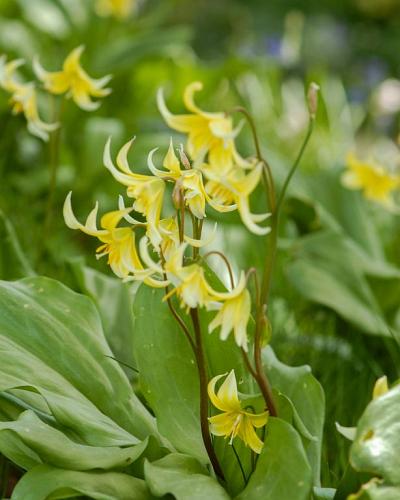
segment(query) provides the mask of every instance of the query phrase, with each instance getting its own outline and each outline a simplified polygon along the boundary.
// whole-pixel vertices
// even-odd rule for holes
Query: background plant
[[[135,165],[145,165],[146,155],[154,143],[168,144],[170,134],[159,119],[153,99],[157,88],[167,84],[168,104],[174,110],[180,109],[182,89],[192,80],[204,81],[203,104],[209,109],[221,109],[221,99],[230,110],[239,102],[250,110],[261,133],[260,141],[263,153],[270,160],[279,189],[287,169],[288,150],[295,152],[303,136],[308,113],[304,105],[304,74],[320,83],[322,94],[314,138],[289,191],[279,239],[281,254],[271,296],[271,318],[274,328],[273,347],[281,359],[291,365],[309,363],[326,391],[327,417],[322,466],[323,485],[337,486],[347,462],[348,442],[334,431],[334,422],[353,426],[368,402],[375,379],[387,372],[390,381],[397,379],[398,349],[393,339],[398,327],[398,219],[361,197],[359,193],[345,190],[339,181],[348,151],[354,148],[354,141],[378,154],[379,162],[388,167],[397,165],[397,114],[395,101],[388,101],[396,73],[397,18],[396,2],[388,2],[376,9],[373,2],[348,2],[345,7],[330,3],[290,4],[304,15],[288,13],[289,4],[269,2],[268,9],[259,3],[199,4],[187,10],[180,1],[166,6],[152,2],[141,5],[137,17],[126,23],[94,19],[90,2],[72,7],[62,2],[2,2],[2,51],[13,57],[31,58],[40,53],[44,67],[57,68],[69,51],[84,41],[86,46],[85,64],[91,75],[114,74],[113,93],[92,116],[71,107],[65,118],[56,204],[59,212],[67,192],[73,188],[75,212],[82,214],[97,198],[105,211],[115,209],[116,188],[101,165],[102,148],[108,135],[113,134],[115,144],[122,144],[135,129],[141,132],[135,148]],[[10,117],[6,94],[2,94],[1,207],[17,230],[12,230],[8,220],[2,224],[2,278],[13,279],[32,273],[38,228],[42,224],[47,186],[45,148],[25,132],[25,122]],[[67,266],[66,257],[94,253],[88,239],[69,235],[60,217],[54,219],[55,228],[47,244],[50,254],[40,270],[89,295],[100,308],[103,324],[115,357],[135,367],[127,347],[133,342],[129,334],[133,319],[128,309],[133,297],[128,286],[117,284],[90,256],[90,269],[77,260]],[[235,216],[226,215],[222,226],[224,235],[217,243],[238,269],[261,264],[257,246]],[[240,137],[240,151],[252,153],[252,136],[245,131]],[[207,19],[207,32],[213,34],[213,43],[206,43],[202,19]],[[44,5],[47,22],[37,14]],[[22,244],[12,245],[16,231]],[[119,89],[123,89],[125,100],[119,99]],[[27,67],[24,77],[32,78]],[[21,258],[21,247],[28,257]]]

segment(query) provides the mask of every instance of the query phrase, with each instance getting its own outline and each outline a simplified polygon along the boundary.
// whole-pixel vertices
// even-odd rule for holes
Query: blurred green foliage
[[[158,87],[165,86],[170,109],[182,112],[181,90],[192,80],[202,80],[205,88],[199,99],[204,109],[231,109],[238,104],[246,106],[255,117],[264,151],[280,185],[298,150],[308,120],[303,86],[312,79],[321,84],[321,101],[315,134],[289,192],[280,237],[281,255],[275,277],[271,315],[274,327],[273,345],[280,358],[290,365],[309,364],[326,392],[326,422],[322,472],[324,486],[337,486],[348,461],[348,443],[336,432],[334,424],[354,425],[368,402],[374,380],[385,372],[392,381],[399,377],[399,331],[400,224],[397,218],[341,187],[339,179],[347,151],[359,142],[381,153],[385,160],[398,167],[398,110],[382,107],[380,90],[384,81],[398,76],[398,54],[400,50],[400,0],[284,0],[221,0],[217,1],[150,0],[141,3],[137,15],[123,22],[96,17],[90,0],[3,0],[0,5],[0,53],[27,59],[22,71],[27,80],[34,78],[30,63],[36,54],[47,68],[58,69],[69,50],[83,43],[86,48],[82,63],[95,78],[112,72],[112,93],[96,112],[88,114],[69,102],[62,119],[62,148],[52,235],[46,243],[45,259],[35,261],[46,207],[49,154],[47,145],[27,133],[23,118],[11,116],[6,94],[0,91],[0,208],[5,218],[1,218],[0,278],[15,279],[34,271],[55,277],[94,297],[100,303],[107,301],[107,293],[118,293],[129,304],[128,292],[99,273],[111,274],[105,263],[94,260],[94,243],[84,236],[66,229],[62,217],[62,204],[68,191],[73,190],[77,216],[84,217],[97,199],[104,211],[115,208],[118,186],[102,166],[102,152],[107,136],[112,135],[115,148],[137,134],[131,158],[136,170],[145,170],[147,152],[158,145],[165,152],[170,136],[156,109],[155,96]],[[246,232],[236,215],[227,215],[217,245],[231,257],[236,267],[260,266],[264,253],[258,238]],[[253,154],[250,132],[244,131],[239,140],[244,153]],[[46,119],[51,120],[51,103],[43,94],[41,104]],[[71,263],[72,258],[83,255],[92,270]],[[112,312],[103,320],[112,333],[117,329]],[[262,189],[253,202],[256,208],[263,209]],[[220,220],[217,213],[208,216]]]

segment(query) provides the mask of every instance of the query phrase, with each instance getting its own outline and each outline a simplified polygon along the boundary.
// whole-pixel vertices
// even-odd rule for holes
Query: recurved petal
[[[235,375],[234,370],[231,370],[226,378],[220,387],[217,393],[217,397],[223,406],[231,411],[240,411],[241,407],[238,395],[236,379]]]
[[[80,67],[80,58],[85,48],[84,45],[80,45],[71,51],[64,61],[63,68],[65,72],[72,72],[76,71],[81,68]]]
[[[94,236],[102,236],[108,233],[104,230],[98,230],[96,226],[96,221],[98,206],[97,202],[93,210],[90,213],[87,219],[85,226],[80,223],[76,218],[73,212],[71,203],[72,191],[68,193],[68,194],[64,203],[63,210],[63,214],[65,222],[68,227],[72,229],[78,229],[87,234]]]
[[[265,235],[270,232],[271,228],[267,226],[263,227],[258,226],[254,221],[254,215],[250,211],[248,197],[246,196],[240,196],[237,201],[238,209],[240,215],[243,222],[248,229],[255,234],[260,235]]]
[[[215,390],[216,385],[219,380],[227,375],[227,373],[223,373],[225,374],[215,376],[209,381],[207,391],[208,389],[208,393],[210,400],[215,407],[220,410],[225,412],[230,411],[230,408],[223,403],[219,398],[216,393]]]
[[[97,101],[97,102],[92,101],[88,92],[76,87],[72,87],[71,92],[72,97],[75,103],[82,109],[86,111],[93,111],[99,108],[101,103]]]
[[[180,115],[175,115],[170,112],[167,107],[165,103],[162,87],[157,91],[157,102],[158,108],[161,114],[166,122],[171,128],[180,132],[187,133],[194,128],[201,126],[204,119],[198,116],[186,114]]]
[[[195,104],[194,99],[194,94],[199,91],[203,90],[203,86],[202,82],[196,81],[186,86],[184,91],[183,100],[185,105],[187,109],[193,113],[210,119],[224,117],[224,113],[214,113],[206,112],[202,110]]]
[[[154,153],[158,150],[158,146],[149,152],[147,159],[147,164],[149,169],[153,175],[160,178],[164,178],[169,176],[169,173],[161,170],[156,167],[153,160]]]
[[[255,453],[260,454],[262,450],[264,444],[258,436],[250,420],[245,417],[242,422],[238,431],[238,435],[244,442],[248,446],[252,449]]]

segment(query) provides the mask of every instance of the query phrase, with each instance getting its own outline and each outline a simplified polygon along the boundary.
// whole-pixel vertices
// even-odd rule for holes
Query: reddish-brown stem
[[[198,368],[200,391],[200,417],[201,431],[204,444],[211,463],[216,474],[220,479],[224,480],[224,475],[213,447],[209,430],[208,415],[207,373],[206,375],[205,359],[199,317],[197,308],[190,310],[195,336],[196,354],[196,360]]]

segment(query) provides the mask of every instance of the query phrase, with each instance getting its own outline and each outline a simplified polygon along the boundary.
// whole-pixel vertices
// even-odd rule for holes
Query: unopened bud
[[[181,144],[179,150],[180,160],[185,169],[189,170],[191,167],[190,162],[185,152],[184,151],[183,144]]]
[[[320,86],[314,82],[312,82],[309,87],[307,96],[308,102],[308,106],[311,120],[315,119],[318,107],[318,93],[320,89]]]

